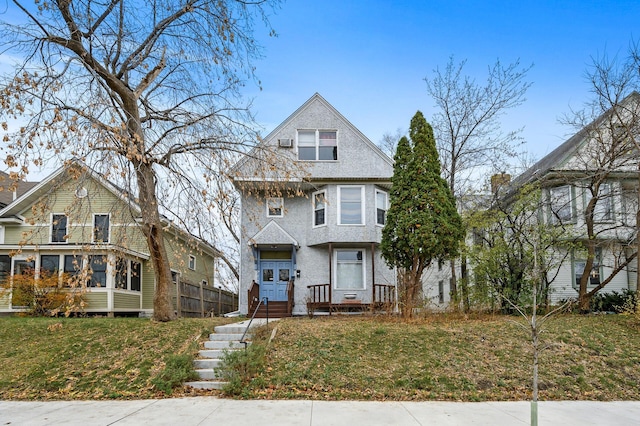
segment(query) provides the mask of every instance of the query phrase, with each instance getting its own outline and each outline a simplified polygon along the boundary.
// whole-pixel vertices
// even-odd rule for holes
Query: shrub
[[[5,292],[10,290],[13,306],[21,306],[27,308],[27,314],[35,316],[53,316],[63,312],[67,316],[71,313],[81,311],[85,305],[83,297],[84,287],[63,287],[62,283],[68,282],[67,276],[60,279],[57,273],[42,272],[37,279],[33,270],[29,270],[23,274],[15,275],[6,281],[2,286]]]
[[[197,379],[198,376],[193,367],[193,357],[188,355],[170,355],[165,358],[165,366],[162,372],[156,377],[152,379],[152,383],[155,389],[169,395],[171,394],[174,388],[181,386],[184,382]]]
[[[228,382],[223,388],[223,392],[230,396],[237,396],[242,395],[249,386],[254,378],[264,369],[266,361],[266,346],[259,344],[253,343],[245,349],[247,350],[241,350],[229,351],[225,354],[221,368],[222,374],[222,378]]]
[[[598,312],[622,312],[625,310],[625,306],[635,305],[635,293],[626,289],[620,293],[616,291],[613,291],[609,293],[598,293],[591,298],[590,305],[591,311]]]

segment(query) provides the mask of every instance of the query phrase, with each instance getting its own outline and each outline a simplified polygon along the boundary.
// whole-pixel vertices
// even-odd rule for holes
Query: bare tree
[[[377,144],[380,149],[392,159],[395,154],[397,146],[400,139],[408,133],[400,128],[398,128],[394,133],[388,132],[384,133],[381,140]]]
[[[578,303],[581,311],[588,311],[591,298],[613,280],[615,276],[636,261],[638,244],[640,217],[639,203],[640,197],[640,98],[639,51],[637,45],[633,44],[624,58],[603,56],[594,58],[586,74],[593,96],[584,109],[567,114],[563,121],[579,130],[577,137],[583,139],[582,146],[575,156],[572,164],[573,176],[566,172],[564,178],[571,181],[580,190],[586,194],[586,202],[582,219],[585,225],[585,232],[577,237],[584,249],[586,260],[578,285]],[[599,254],[605,251],[609,254],[608,276],[599,276],[601,261]],[[616,199],[622,200],[618,207],[624,206],[625,211],[621,211],[614,217],[613,210]]]
[[[443,169],[443,174],[456,198],[469,191],[478,182],[477,173],[481,171],[500,170],[507,158],[516,155],[517,147],[522,141],[519,135],[521,129],[504,133],[501,129],[501,120],[508,110],[522,104],[525,100],[525,94],[531,83],[526,82],[527,73],[532,67],[521,67],[519,60],[504,67],[499,60],[489,67],[485,83],[481,84],[471,77],[463,74],[466,61],[456,63],[452,56],[443,71],[436,67],[432,78],[425,78],[428,93],[434,100],[437,111],[433,116],[432,121]],[[455,305],[458,299],[455,261],[451,261],[451,295]]]
[[[23,16],[17,23],[6,21],[0,23],[3,38],[0,51],[22,59],[2,82],[0,120],[5,131],[5,163],[25,175],[33,165],[39,166],[52,159],[79,158],[126,186],[141,207],[141,229],[146,239],[155,274],[154,318],[163,322],[174,318],[170,302],[171,275],[163,237],[162,213],[173,212],[180,217],[195,210],[196,203],[207,205],[210,198],[216,196],[211,187],[212,177],[225,172],[219,168],[229,153],[242,152],[257,139],[247,105],[243,105],[239,91],[245,80],[255,81],[252,61],[261,53],[252,34],[257,20],[267,24],[267,12],[278,0],[248,2],[239,0],[154,0],[147,2],[64,0],[31,4],[15,0],[12,7]],[[170,203],[180,191],[180,207]],[[182,188],[194,189],[187,193]]]

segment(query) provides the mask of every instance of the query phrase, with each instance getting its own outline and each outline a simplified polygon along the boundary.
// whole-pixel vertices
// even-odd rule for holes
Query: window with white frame
[[[67,243],[67,216],[64,214],[52,214],[51,241],[53,243]]]
[[[93,241],[96,242],[109,243],[109,232],[110,218],[109,214],[94,214],[93,233]]]
[[[115,287],[118,289],[136,291],[141,291],[141,265],[139,262],[122,258],[117,258],[116,264]]]
[[[337,160],[337,132],[334,130],[298,130],[297,135],[298,159],[306,161],[333,161]]]
[[[600,185],[599,189],[598,198],[594,210],[594,214],[593,218],[595,222],[609,222],[613,220],[613,200],[612,196],[611,185],[606,183]]]
[[[87,287],[95,287],[104,288],[106,287],[107,269],[107,263],[108,265],[107,257],[103,255],[92,255],[88,257],[88,263],[90,270],[90,279],[87,283]]]
[[[191,270],[195,270],[196,268],[196,260],[195,256],[191,255],[189,255],[188,264],[188,268]]]
[[[338,220],[339,218],[338,224],[343,225],[364,225],[364,186],[339,186],[338,189]]]
[[[313,205],[313,226],[319,226],[326,225],[326,191],[320,191],[313,193],[312,201]]]
[[[284,202],[283,198],[279,197],[270,197],[272,198],[267,198],[266,203],[267,213],[267,217],[283,217],[284,213],[284,205],[283,207]]]
[[[550,213],[550,222],[556,224],[573,222],[574,217],[573,195],[572,187],[568,185],[557,187],[549,189]]]
[[[358,249],[339,249],[335,251],[335,289],[358,290],[365,289],[365,269],[364,250]]]
[[[376,190],[376,224],[384,226],[386,222],[386,216],[388,208],[388,194],[385,192],[380,190]]]
[[[596,286],[600,284],[601,276],[601,252],[600,248],[596,248],[593,265],[589,274],[588,286]],[[574,259],[574,273],[575,277],[574,284],[575,288],[578,289],[580,285],[580,281],[585,269],[586,265],[586,260],[582,259]]]

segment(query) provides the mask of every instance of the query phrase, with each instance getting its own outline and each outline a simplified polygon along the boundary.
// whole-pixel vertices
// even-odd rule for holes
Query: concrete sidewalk
[[[212,397],[193,397],[172,399],[121,401],[26,402],[0,401],[0,425],[119,425],[177,425],[181,426],[200,425],[281,425],[286,426],[301,425],[308,426],[343,425],[353,426],[364,425],[488,425],[528,425],[530,418],[530,402],[490,402],[468,403],[442,402],[389,402],[278,400],[231,400]],[[564,402],[539,402],[539,425],[597,425],[601,426],[620,425],[640,425],[640,402],[608,402],[564,401]]]

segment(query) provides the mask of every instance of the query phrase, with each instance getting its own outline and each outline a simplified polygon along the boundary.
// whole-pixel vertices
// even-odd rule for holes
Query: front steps
[[[185,383],[185,385],[198,389],[215,389],[219,390],[223,388],[226,382],[221,379],[221,375],[219,368],[222,364],[225,352],[233,350],[244,350],[245,345],[239,342],[243,335],[249,324],[249,320],[243,322],[214,327],[215,332],[209,335],[209,340],[204,342],[204,349],[199,351],[199,358],[194,360],[194,367],[201,380]],[[264,320],[253,320],[251,327],[263,324]],[[249,341],[251,336],[248,332],[244,339]]]
[[[255,318],[260,318],[262,319],[267,318],[267,308],[268,310],[268,317],[271,319],[290,317],[292,316],[290,312],[288,312],[288,302],[284,301],[269,301],[268,306],[265,304],[261,304],[256,313]],[[249,311],[253,313],[253,308]]]

